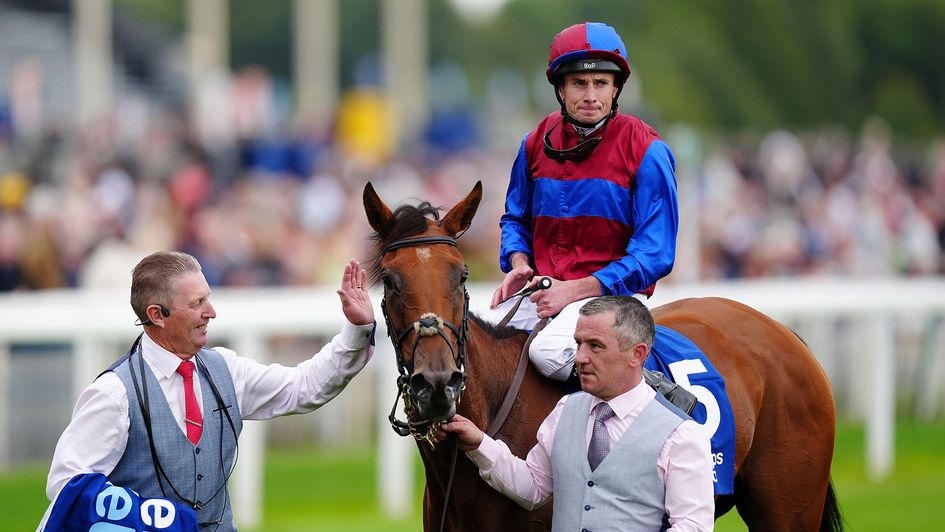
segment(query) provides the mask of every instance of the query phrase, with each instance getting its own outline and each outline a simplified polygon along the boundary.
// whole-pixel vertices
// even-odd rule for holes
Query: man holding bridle
[[[553,531],[711,531],[714,525],[713,475],[709,440],[695,421],[645,384],[642,371],[656,332],[652,316],[641,302],[632,297],[606,296],[590,300],[580,308],[575,334],[577,349],[575,363],[583,391],[564,396],[538,428],[535,445],[524,460],[515,456],[504,442],[489,437],[469,420],[459,415],[440,427],[437,437],[441,442],[449,432],[457,435],[459,448],[466,452],[488,484],[529,511],[541,507],[554,495]]]

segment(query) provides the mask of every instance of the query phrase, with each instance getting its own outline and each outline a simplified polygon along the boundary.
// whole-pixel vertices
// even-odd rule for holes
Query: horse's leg
[[[779,465],[773,453],[762,453],[762,455],[751,457],[740,474],[736,477],[735,490],[735,503],[739,514],[750,530],[778,532],[815,531],[819,529],[826,491],[826,483],[821,480],[829,474],[828,469],[798,462],[786,465],[783,459]]]
[[[766,390],[764,402],[756,423],[753,441],[736,477],[735,496],[739,514],[751,530],[768,531],[815,531],[819,529],[828,485],[834,443],[835,419],[831,394],[826,380],[808,379],[808,382],[788,382],[782,387]],[[810,357],[807,353],[795,350],[784,352],[784,357]],[[804,375],[822,375],[819,369]],[[778,380],[789,379],[783,374]]]

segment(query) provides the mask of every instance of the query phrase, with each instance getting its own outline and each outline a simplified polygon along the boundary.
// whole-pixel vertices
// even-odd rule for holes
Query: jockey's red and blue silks
[[[511,271],[511,254],[522,251],[532,259],[537,274],[570,281],[592,275],[600,281],[603,294],[630,295],[637,293],[652,294],[655,282],[670,272],[674,264],[678,219],[675,165],[671,150],[652,128],[636,117],[618,113],[607,125],[601,142],[587,158],[579,162],[550,159],[543,151],[543,136],[554,127],[550,139],[553,146],[563,148],[572,147],[580,140],[572,125],[563,122],[560,113],[554,113],[543,120],[523,141],[513,166],[506,201],[506,211],[500,220],[501,234],[500,267],[505,272]]]

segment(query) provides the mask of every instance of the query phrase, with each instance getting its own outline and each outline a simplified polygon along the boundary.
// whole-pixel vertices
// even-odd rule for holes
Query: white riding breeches
[[[580,308],[587,302],[595,298],[587,298],[569,304],[542,329],[533,339],[529,348],[529,358],[536,369],[544,375],[556,380],[563,381],[568,378],[575,359],[576,344],[574,336]],[[539,322],[536,305],[526,298],[513,316],[508,325],[517,329],[532,330]],[[492,324],[498,324],[508,313],[519,299],[514,297],[479,316]]]
[[[580,308],[595,297],[576,301],[564,307],[533,339],[529,347],[529,358],[537,370],[547,377],[561,381],[566,380],[570,374],[576,355],[576,344],[574,336]],[[539,323],[536,305],[526,297],[507,325],[515,328],[530,331]],[[518,300],[518,297],[513,297],[493,309],[487,311],[479,317],[490,323],[497,324],[506,316]],[[646,297],[641,294],[635,294],[634,297],[646,303]]]

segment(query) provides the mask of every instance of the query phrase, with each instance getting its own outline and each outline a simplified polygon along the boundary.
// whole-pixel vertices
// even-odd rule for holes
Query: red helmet
[[[617,32],[610,26],[599,22],[586,22],[573,25],[563,30],[555,36],[550,47],[548,67],[546,74],[550,83],[555,84],[557,79],[567,73],[575,72],[598,71],[614,72],[617,85],[622,86],[630,76],[629,62],[625,46]]]

